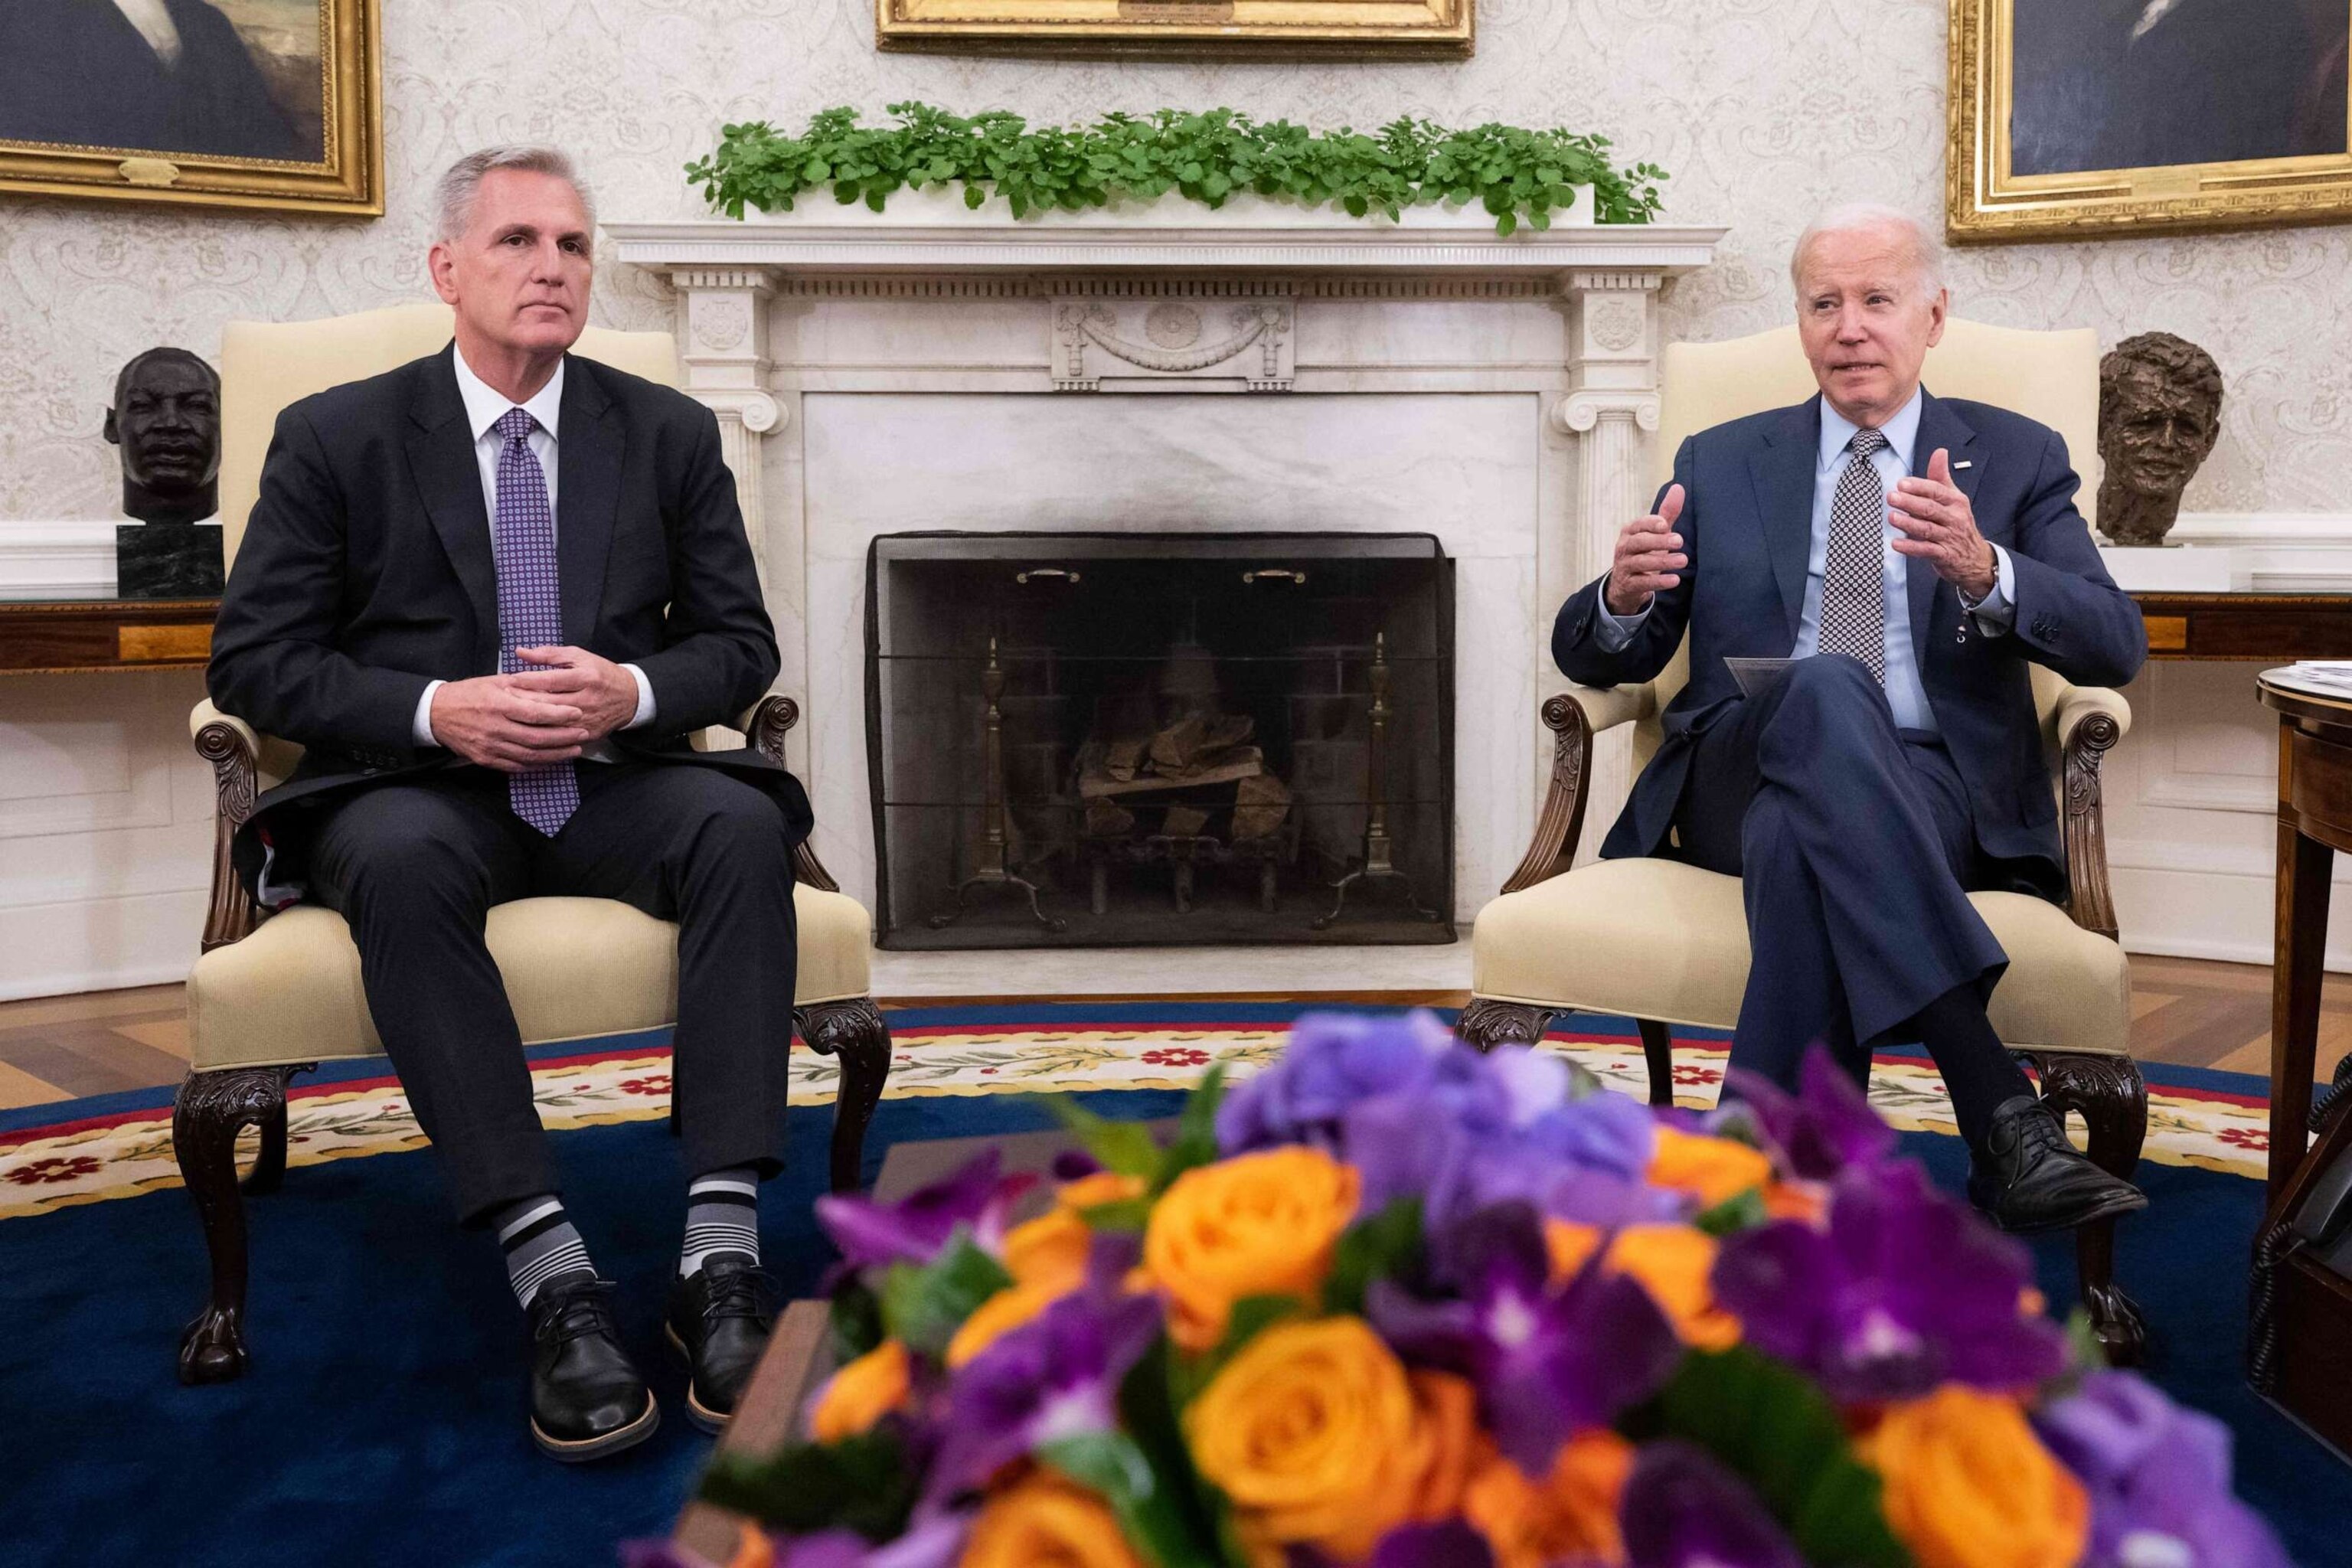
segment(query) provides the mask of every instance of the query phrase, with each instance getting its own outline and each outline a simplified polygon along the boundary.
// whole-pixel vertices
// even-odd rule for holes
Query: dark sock
[[[1952,1100],[1960,1134],[1972,1152],[1982,1149],[1995,1109],[2012,1097],[2034,1095],[2032,1082],[2009,1054],[1991,1027],[1974,984],[1965,984],[1943,994],[1916,1016],[1911,1025],[1936,1065]]]
[[[708,1258],[716,1253],[745,1254],[755,1267],[760,1261],[757,1205],[758,1173],[754,1167],[743,1166],[708,1173],[695,1179],[689,1185],[688,1212],[678,1271],[681,1279],[700,1270]]]
[[[593,1274],[593,1265],[559,1198],[545,1194],[506,1206],[492,1215],[491,1226],[504,1252],[510,1284],[520,1304],[528,1310],[540,1289],[550,1280],[569,1273]]]

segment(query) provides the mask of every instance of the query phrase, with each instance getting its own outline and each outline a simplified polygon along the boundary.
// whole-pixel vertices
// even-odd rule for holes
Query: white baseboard
[[[115,521],[0,521],[0,598],[109,598],[116,592]]]
[[[86,902],[33,905],[0,910],[0,1000],[61,995],[185,981],[197,954],[208,893],[197,890],[93,899]]]

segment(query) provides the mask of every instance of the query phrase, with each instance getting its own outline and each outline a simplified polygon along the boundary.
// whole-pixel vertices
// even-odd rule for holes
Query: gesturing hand
[[[1685,491],[1679,484],[1669,486],[1656,513],[1640,518],[1626,525],[1618,537],[1612,564],[1604,585],[1604,596],[1609,612],[1622,618],[1643,611],[1655,593],[1675,588],[1689,560],[1682,551],[1683,540],[1673,528],[1685,505]]]
[[[1893,542],[1895,552],[1927,560],[1939,577],[1953,584],[1972,601],[1984,599],[1997,583],[1997,561],[1992,548],[1978,531],[1969,499],[1952,484],[1948,449],[1938,448],[1931,455],[1926,477],[1902,479],[1889,499],[1889,521],[1905,536]]]

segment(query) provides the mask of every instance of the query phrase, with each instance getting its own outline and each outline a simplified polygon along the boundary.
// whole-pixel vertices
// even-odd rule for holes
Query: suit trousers
[[[460,1219],[477,1225],[507,1203],[560,1190],[533,1098],[518,1025],[484,935],[489,908],[521,897],[559,895],[612,898],[678,925],[678,995],[672,1078],[688,1174],[747,1165],[771,1175],[782,1167],[796,961],[792,846],[782,808],[759,787],[714,768],[627,761],[579,763],[581,805],[556,836],[543,837],[511,812],[505,774],[470,766],[371,789],[334,806],[312,839],[312,896],[344,916],[358,947],[370,1013],[425,1134],[436,1150]]]
[[[1735,1036],[1732,1061],[1792,1089],[1806,1050],[1820,1041],[1857,1078],[1866,1082],[1870,1048],[1903,1038],[1899,1029],[1937,997],[1966,984],[1989,999],[2008,958],[1965,894],[1984,873],[1965,786],[1943,742],[1928,731],[1897,731],[1883,689],[1862,663],[1842,655],[1801,658],[1762,693],[1745,699],[1695,739],[1692,764],[1675,820],[1682,859],[1742,879],[1752,960]]]

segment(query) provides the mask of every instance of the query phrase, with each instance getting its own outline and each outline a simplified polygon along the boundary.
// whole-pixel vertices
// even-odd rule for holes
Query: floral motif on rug
[[[1188,1089],[1215,1062],[1240,1079],[1275,1059],[1288,1035],[1288,1024],[898,1027],[888,1098]],[[21,1216],[180,1185],[167,1107],[0,1133],[0,1218]],[[299,1166],[422,1148],[425,1143],[397,1081],[388,1077],[315,1084],[297,1079],[289,1091],[289,1163]],[[536,1095],[543,1123],[559,1130],[663,1118],[670,1101],[668,1049],[633,1046],[534,1063]],[[2155,1086],[2144,1159],[2251,1177],[2264,1174],[2267,1148],[2267,1109],[2250,1098]],[[1890,1056],[1876,1063],[1870,1100],[1890,1123],[1903,1130],[1955,1133],[1948,1094],[1926,1061]],[[1556,1030],[1546,1044],[1614,1088],[1645,1096],[1646,1074],[1638,1039]],[[1677,1099],[1695,1109],[1711,1105],[1719,1090],[1727,1052],[1723,1041],[1678,1039],[1675,1072]],[[791,1069],[794,1104],[830,1103],[838,1079],[833,1059],[795,1048]]]

